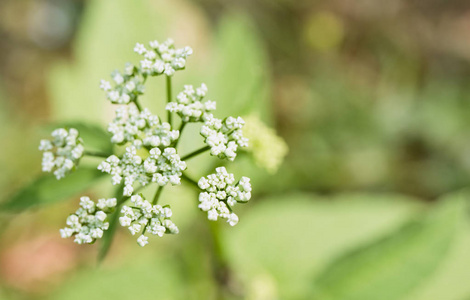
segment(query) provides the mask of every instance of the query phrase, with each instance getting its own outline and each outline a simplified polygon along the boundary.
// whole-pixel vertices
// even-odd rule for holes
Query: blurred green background
[[[0,210],[0,299],[192,299],[470,300],[470,224],[469,219],[470,147],[470,2],[462,0],[405,1],[297,0],[171,0],[1,0],[0,11],[0,137],[3,142],[0,158],[0,200],[4,205]],[[190,188],[172,188],[165,191],[162,199],[171,205],[181,234],[152,240],[146,248],[138,247],[126,231],[118,230],[108,256],[99,265],[96,258],[101,244],[80,247],[69,240],[61,240],[58,232],[84,192],[95,198],[108,196],[113,192],[108,179],[81,173],[81,182],[71,181],[63,188],[29,186],[40,174],[41,153],[37,149],[39,140],[48,134],[52,124],[83,121],[91,145],[98,148],[107,146],[93,129],[112,120],[113,110],[98,87],[100,78],[108,78],[110,72],[140,58],[131,51],[136,42],[173,38],[178,46],[191,46],[194,51],[185,71],[174,75],[175,93],[185,84],[208,84],[210,98],[217,101],[220,115],[241,115],[261,121],[286,141],[289,151],[277,173],[263,165],[263,159],[283,145],[277,138],[258,140],[252,151],[263,155],[246,153],[227,167],[238,176],[251,176],[254,187],[253,200],[239,209],[240,223],[236,226],[211,226],[195,204],[197,195]],[[164,81],[156,78],[142,102],[158,114],[164,107]],[[215,161],[209,158],[189,164],[193,178],[206,174]],[[196,127],[181,147],[188,151],[201,142]],[[87,164],[96,165],[98,161],[90,159]],[[42,182],[56,182],[47,177]]]

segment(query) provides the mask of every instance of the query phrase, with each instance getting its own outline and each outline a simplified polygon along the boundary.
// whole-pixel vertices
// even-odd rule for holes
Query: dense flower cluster
[[[203,103],[203,99],[207,92],[207,86],[203,84],[198,88],[194,89],[193,85],[185,85],[183,91],[177,95],[176,100],[178,101],[167,103],[166,110],[177,113],[181,118],[183,122],[201,122],[204,114],[216,109],[216,102],[208,100]]]
[[[150,154],[145,160],[137,154],[137,149],[133,146],[128,146],[125,153],[121,159],[115,155],[110,156],[98,166],[99,170],[112,175],[112,185],[119,185],[124,178],[124,195],[131,196],[134,190],[133,184],[137,182],[144,186],[153,181],[162,187],[168,183],[178,185],[181,181],[182,171],[186,169],[186,163],[182,161],[177,153],[175,148],[165,148],[163,152],[158,148],[152,148],[149,153]]]
[[[237,215],[231,211],[233,207],[237,202],[247,202],[251,197],[251,189],[250,179],[246,177],[242,177],[236,184],[235,179],[233,174],[227,172],[226,167],[216,168],[216,173],[203,177],[199,180],[198,185],[204,192],[199,193],[199,208],[204,211],[208,212],[208,220],[216,221],[219,217],[227,219],[227,222],[232,226],[236,225],[239,219]]]
[[[162,74],[162,73],[168,76],[174,76],[175,71],[184,69],[186,64],[186,58],[192,54],[192,49],[189,47],[185,47],[180,49],[176,49],[173,40],[169,39],[160,44],[158,41],[153,41],[149,43],[151,49],[147,49],[143,44],[137,43],[134,49],[135,52],[143,56],[145,58],[140,63],[141,69],[143,73],[154,76]]]
[[[43,139],[40,142],[39,150],[44,151],[42,161],[42,170],[45,172],[50,172],[54,170],[54,174],[57,179],[61,179],[68,173],[75,168],[84,153],[83,143],[77,130],[73,128],[67,130],[63,128],[59,128],[52,132],[52,140]]]
[[[229,117],[223,120],[217,119],[211,114],[206,114],[204,117],[204,124],[201,129],[201,135],[205,138],[205,142],[210,148],[211,154],[222,159],[226,158],[232,162],[235,158],[238,147],[248,147],[248,139],[243,136],[242,129],[245,123],[241,117],[236,118],[232,117]]]
[[[110,175],[112,184],[122,186],[122,197],[118,202],[115,198],[101,199],[96,204],[87,197],[80,198],[80,208],[66,219],[67,226],[59,231],[64,239],[75,235],[75,243],[91,243],[100,238],[110,225],[107,221],[108,214],[115,213],[121,225],[128,228],[132,235],[138,235],[137,241],[140,246],[148,245],[148,234],[160,236],[179,233],[178,227],[171,221],[172,211],[167,205],[163,206],[157,204],[163,188],[168,184],[179,185],[183,179],[195,185],[196,183],[183,173],[187,167],[186,162],[182,160],[176,149],[183,130],[188,123],[202,123],[200,131],[206,145],[184,156],[185,161],[210,149],[210,154],[219,158],[233,161],[236,157],[239,147],[248,147],[248,140],[241,131],[246,122],[240,117],[228,117],[220,120],[211,114],[216,110],[216,102],[205,99],[208,90],[205,84],[195,88],[191,85],[185,85],[183,90],[173,100],[170,77],[177,71],[185,68],[187,57],[192,54],[192,49],[188,47],[177,49],[171,39],[161,43],[156,41],[150,42],[148,47],[138,43],[133,50],[144,58],[136,65],[128,63],[122,72],[114,71],[111,75],[112,81],[101,80],[100,88],[106,92],[106,96],[112,104],[119,104],[115,112],[115,118],[107,125],[111,143],[117,145],[114,152],[85,151],[76,129],[57,129],[52,134],[53,140],[42,140],[39,149],[44,151],[43,162],[43,170],[49,172],[54,171],[55,176],[60,179],[77,166],[81,157],[85,154],[104,158],[97,168],[101,171]],[[238,223],[239,217],[231,210],[236,203],[247,202],[251,197],[251,180],[243,176],[237,183],[233,174],[229,174],[224,167],[216,168],[216,173],[201,178],[197,184],[203,190],[199,195],[199,208],[207,213],[209,220],[225,219],[232,226]],[[167,76],[167,122],[162,121],[159,116],[152,114],[150,110],[141,106],[139,97],[144,94],[146,81],[150,76]],[[152,202],[147,201],[141,194],[137,195],[135,190],[153,184],[158,188]],[[179,130],[174,128],[173,114],[180,117]]]
[[[105,80],[101,80],[100,87],[103,90],[107,92],[107,97],[112,103],[117,104],[127,104],[133,101],[136,101],[138,97],[143,94],[145,90],[144,85],[145,79],[140,72],[138,68],[133,65],[129,63],[125,67],[124,72],[114,71],[111,75],[112,79],[115,84],[113,88],[110,82]]]
[[[121,225],[128,228],[132,235],[142,232],[137,241],[140,246],[145,246],[148,242],[148,237],[144,235],[147,232],[153,235],[157,235],[161,237],[166,233],[177,234],[179,231],[177,227],[170,219],[172,212],[169,207],[163,207],[159,205],[153,205],[148,201],[144,199],[141,195],[132,195],[131,200],[132,206],[123,206],[121,213],[124,215],[118,219]]]
[[[108,130],[112,135],[111,142],[118,144],[123,144],[127,142],[132,142],[135,147],[139,149],[143,146],[148,148],[155,147],[168,147],[179,138],[179,130],[172,130],[170,124],[165,122],[160,122],[158,116],[152,115],[148,109],[146,109],[139,111],[135,105],[130,105],[128,106],[120,107],[116,109],[116,117],[108,126]]]
[[[68,238],[72,236],[75,236],[74,242],[79,244],[92,243],[97,239],[102,237],[104,231],[108,229],[109,225],[106,221],[108,213],[112,212],[117,203],[116,198],[104,199],[99,199],[97,204],[88,197],[81,197],[80,202],[80,208],[78,208],[74,214],[72,214],[67,218],[66,223],[69,226],[60,230],[61,238]]]

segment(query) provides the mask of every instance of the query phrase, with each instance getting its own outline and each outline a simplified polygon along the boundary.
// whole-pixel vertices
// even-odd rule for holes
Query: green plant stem
[[[113,154],[110,154],[101,152],[93,151],[86,151],[85,150],[84,155],[97,157],[101,157],[106,158]]]
[[[170,76],[166,76],[166,80],[167,98],[167,103],[170,103],[172,99],[172,93],[171,78]],[[172,113],[169,111],[167,111],[167,118],[168,122],[172,127]]]
[[[189,159],[200,154],[209,150],[210,150],[210,146],[206,146],[204,147],[194,151],[193,152],[186,155],[180,159],[184,161]]]
[[[183,130],[187,123],[188,122],[185,122],[183,121],[180,126],[179,131],[179,137],[176,141],[174,145],[174,148],[176,148],[176,146],[177,146],[180,139],[181,139],[181,135]]]
[[[187,182],[191,184],[199,190],[200,189],[197,182],[189,177],[184,173],[182,173],[182,179]]]
[[[157,204],[164,187],[163,186],[159,186],[156,191],[155,195],[153,199],[152,204],[155,205]]]
[[[134,102],[140,113],[142,110],[142,108],[139,102],[138,103],[138,99],[136,99],[132,102]]]

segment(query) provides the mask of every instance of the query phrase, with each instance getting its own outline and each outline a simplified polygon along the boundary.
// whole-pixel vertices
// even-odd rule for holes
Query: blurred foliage
[[[303,1],[283,0],[259,1],[199,0],[195,1],[129,0],[65,1],[59,5],[52,0],[30,1],[7,0],[0,3],[0,137],[6,142],[0,160],[0,187],[8,192],[2,196],[1,213],[51,204],[51,212],[65,216],[69,198],[71,212],[76,205],[76,197],[83,189],[100,198],[112,189],[108,181],[97,180],[99,173],[85,167],[59,182],[50,176],[34,180],[18,193],[15,188],[39,174],[40,156],[36,149],[40,136],[48,135],[50,130],[36,130],[45,121],[79,128],[86,145],[103,153],[112,149],[103,125],[113,117],[112,108],[98,88],[99,79],[108,77],[113,68],[123,68],[125,61],[138,62],[132,48],[136,42],[173,37],[178,45],[191,45],[196,52],[188,61],[187,70],[174,78],[174,94],[185,84],[208,83],[209,97],[217,102],[219,115],[255,115],[278,131],[290,147],[288,157],[275,176],[257,168],[252,157],[246,153],[227,167],[235,173],[253,177],[254,200],[240,210],[240,223],[234,228],[222,227],[219,236],[229,275],[221,276],[215,269],[217,252],[206,221],[195,205],[187,205],[198,197],[192,189],[166,189],[162,199],[171,203],[181,235],[156,242],[145,249],[138,249],[128,236],[116,230],[115,243],[103,264],[95,268],[97,245],[86,247],[76,260],[83,262],[43,291],[19,291],[0,280],[0,299],[156,299],[221,299],[431,299],[470,300],[470,289],[465,280],[470,274],[470,233],[468,192],[440,196],[470,185],[469,81],[470,39],[468,33],[470,6],[462,1],[434,1],[423,6],[419,1]],[[142,101],[156,113],[164,110],[164,81],[155,79]],[[9,278],[1,252],[29,237],[21,229],[0,244],[0,276]],[[181,146],[183,155],[203,144],[196,127],[186,128]],[[188,162],[193,179],[220,164],[209,157]],[[1,237],[6,230],[18,230],[23,219],[2,219]],[[47,223],[39,217],[28,223],[34,235]],[[42,29],[76,24],[78,28],[59,31]],[[86,165],[96,164],[96,160],[88,159]]]

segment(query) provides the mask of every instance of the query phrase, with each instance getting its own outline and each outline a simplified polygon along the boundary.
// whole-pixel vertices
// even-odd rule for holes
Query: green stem
[[[139,102],[138,101],[137,97],[133,102],[134,102],[140,113],[142,110],[142,108]]]
[[[194,186],[199,190],[200,189],[197,182],[189,177],[184,173],[182,173],[182,179],[186,181]]]
[[[171,82],[171,78],[170,76],[166,76],[166,80],[167,98],[167,103],[170,103],[172,99],[172,91]],[[169,111],[167,111],[167,118],[168,122],[172,127],[172,113]]]
[[[108,158],[108,157],[113,154],[102,153],[104,152],[90,151],[86,151],[85,150],[84,155],[98,157]]]
[[[188,122],[182,122],[179,129],[179,138],[175,141],[174,148],[176,148],[176,146],[177,146],[180,139],[181,139],[181,135],[183,130],[187,123]]]
[[[181,160],[185,161],[186,160],[198,155],[211,149],[211,147],[210,146],[206,146],[204,147],[194,151],[193,152],[186,155],[181,158]]]
[[[160,196],[163,189],[163,186],[159,186],[157,189],[156,193],[153,199],[152,204],[155,205],[157,204]]]

